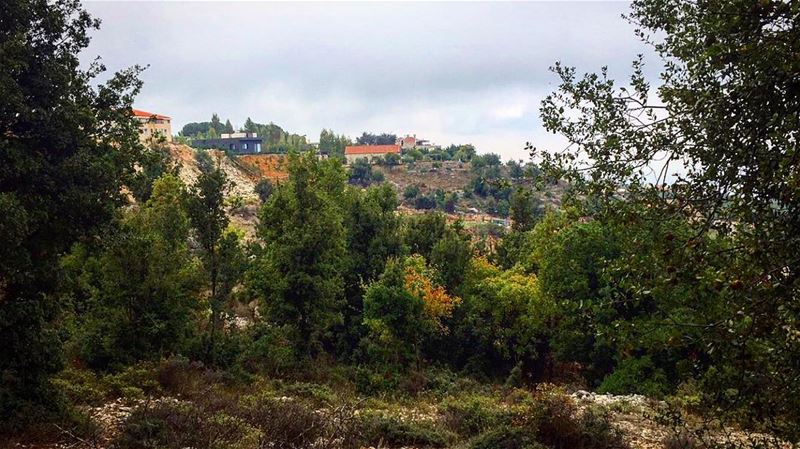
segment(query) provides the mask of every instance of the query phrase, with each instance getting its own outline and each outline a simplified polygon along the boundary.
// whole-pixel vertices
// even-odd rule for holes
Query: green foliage
[[[412,215],[405,218],[402,234],[404,242],[411,254],[420,254],[428,260],[435,244],[444,236],[446,229],[446,221],[445,216],[439,213],[425,213],[427,214]]]
[[[368,443],[375,444],[382,442],[391,446],[401,447],[405,446],[424,447],[446,447],[455,439],[454,435],[446,430],[440,429],[431,423],[401,420],[390,416],[374,415],[365,417],[362,424],[364,431],[364,438]]]
[[[397,140],[397,136],[394,134],[383,133],[381,134],[376,134],[365,132],[355,140],[358,145],[391,145],[395,144]]]
[[[405,265],[398,260],[390,260],[379,280],[369,285],[364,295],[364,324],[369,331],[363,342],[370,359],[388,366],[390,370],[409,366],[416,358],[425,333],[424,300],[413,295],[405,287]]]
[[[54,321],[60,309],[53,297],[57,287],[58,259],[77,240],[90,239],[111,220],[117,207],[123,203],[122,187],[132,174],[141,150],[138,125],[130,113],[130,107],[141,86],[138,66],[119,72],[100,85],[96,81],[105,68],[96,61],[85,70],[80,70],[79,53],[90,44],[89,32],[100,24],[75,1],[12,0],[3,3],[0,19],[3,23],[2,60],[0,67],[0,202],[0,298],[0,373],[0,432],[27,422],[45,420],[48,412],[57,408],[59,400],[48,384],[48,377],[60,368],[60,345]]]
[[[598,218],[659,236],[663,221],[681,221],[691,232],[672,234],[671,240],[640,240],[625,250],[625,281],[632,285],[633,300],[646,301],[657,296],[662,326],[653,326],[659,336],[686,342],[703,341],[703,346],[693,348],[695,358],[706,361],[699,368],[708,408],[723,411],[726,418],[752,427],[768,421],[776,432],[797,441],[800,427],[797,374],[798,345],[787,329],[796,329],[799,310],[798,286],[797,255],[800,251],[797,216],[800,194],[796,180],[797,145],[794,136],[800,114],[800,99],[795,88],[798,63],[794,49],[784,43],[798,40],[798,27],[786,26],[798,12],[797,4],[765,2],[754,4],[731,2],[704,4],[681,0],[667,1],[640,0],[633,3],[630,18],[642,39],[651,45],[664,61],[657,100],[645,78],[642,59],[634,60],[632,77],[621,85],[610,79],[607,70],[579,77],[574,69],[557,64],[553,69],[561,83],[558,90],[544,100],[541,110],[545,129],[563,135],[571,143],[566,151],[538,153],[548,175],[569,179],[577,194],[595,201]],[[625,201],[618,201],[617,190],[623,188]],[[653,270],[653,262],[668,269]],[[638,338],[637,332],[630,332],[631,342]],[[685,168],[674,174],[676,164]]]
[[[420,189],[418,185],[414,184],[406,186],[406,187],[403,192],[403,197],[408,200],[416,198],[420,193]]]
[[[540,342],[549,332],[548,324],[555,313],[555,304],[548,298],[542,295],[536,278],[525,274],[519,268],[503,271],[483,259],[473,259],[468,266],[465,284],[461,289],[463,302],[455,314],[454,340],[458,342],[458,347],[450,349],[457,363],[468,366],[473,371],[506,376],[512,368],[521,363],[525,372],[531,372],[537,359],[544,357],[539,350]]]
[[[259,199],[262,204],[266,203],[272,193],[274,189],[272,182],[268,179],[262,179],[255,185],[254,192],[258,195]]]
[[[629,394],[636,393],[656,398],[662,397],[667,391],[669,385],[664,371],[654,366],[653,362],[649,356],[644,356],[640,358],[630,358],[623,361],[615,368],[614,372],[606,376],[598,387],[598,391],[619,394]]]
[[[289,154],[289,180],[278,187],[259,213],[258,235],[264,243],[249,271],[248,282],[250,289],[262,298],[265,313],[279,324],[294,326],[297,331],[297,345],[304,350],[318,351],[322,342],[329,337],[328,331],[342,320],[341,308],[344,290],[342,276],[345,265],[346,236],[340,207],[344,184],[344,175],[340,162],[333,160],[318,161],[313,152],[300,155]]]
[[[120,219],[118,232],[109,237],[106,245],[96,257],[85,253],[83,258],[80,247],[75,249],[77,258],[70,262],[70,276],[85,278],[81,289],[70,294],[85,297],[85,310],[75,310],[78,327],[75,343],[78,354],[89,366],[99,369],[114,369],[139,360],[152,360],[185,347],[193,335],[192,318],[196,305],[194,298],[198,285],[196,273],[199,268],[189,253],[186,244],[189,222],[185,207],[185,191],[179,179],[166,175],[155,182],[152,196],[142,208],[125,213]]]
[[[445,421],[451,429],[459,434],[467,436],[474,436],[497,427],[511,424],[513,416],[510,410],[499,403],[496,399],[481,395],[470,395],[450,398],[442,402],[441,408]]]
[[[201,173],[191,190],[188,200],[188,212],[196,238],[201,248],[204,271],[208,280],[210,316],[204,352],[205,360],[213,365],[217,363],[218,335],[224,327],[225,306],[233,289],[238,283],[246,267],[245,258],[239,235],[231,230],[225,231],[229,221],[225,208],[225,195],[232,187],[225,174],[220,168],[213,171]]]
[[[457,292],[465,277],[468,265],[472,256],[472,249],[470,241],[470,236],[463,231],[459,226],[454,226],[448,228],[444,234],[434,245],[431,249],[430,258],[431,264],[436,267],[443,285],[451,292]]]
[[[373,183],[378,183],[383,182],[384,176],[382,172],[373,169],[372,165],[367,158],[359,158],[349,167],[349,181],[351,184],[358,185],[365,187]]]
[[[319,145],[318,147],[319,153],[329,155],[330,157],[334,157],[344,161],[344,153],[345,147],[352,144],[351,140],[347,137],[343,135],[336,135],[332,130],[324,129],[320,132]]]

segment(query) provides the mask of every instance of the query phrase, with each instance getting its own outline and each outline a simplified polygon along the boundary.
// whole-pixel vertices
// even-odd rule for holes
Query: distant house
[[[402,150],[405,151],[410,150],[415,148],[417,140],[416,139],[416,135],[412,136],[406,135],[405,137],[397,139],[397,144],[400,145]]]
[[[407,135],[402,138],[398,138],[396,141],[397,145],[400,145],[402,151],[408,151],[413,149],[417,149],[424,150],[422,149],[432,150],[441,148],[437,145],[433,144],[428,140],[422,139],[417,139],[416,135],[411,136]]]
[[[168,142],[172,141],[171,121],[170,117],[141,110],[137,109],[132,109],[133,116],[140,123],[140,141],[145,142],[162,137]]]
[[[262,138],[258,137],[256,133],[242,132],[237,133],[222,133],[220,138],[212,139],[198,139],[192,140],[191,145],[196,148],[217,149],[229,151],[235,154],[252,154],[261,153],[263,140]]]
[[[348,164],[352,164],[357,159],[365,158],[371,162],[377,158],[382,158],[389,154],[395,154],[400,155],[401,151],[400,145],[361,145],[357,146],[345,146],[345,157]]]

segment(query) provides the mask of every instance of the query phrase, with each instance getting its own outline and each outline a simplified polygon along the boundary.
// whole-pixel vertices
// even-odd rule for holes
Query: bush
[[[471,449],[546,449],[541,444],[537,442],[531,432],[527,430],[515,427],[504,426],[497,429],[486,432],[475,439],[469,447]]]
[[[362,422],[362,433],[365,445],[374,446],[380,445],[397,446],[440,447],[445,447],[455,441],[455,436],[446,430],[437,428],[434,423],[411,421],[403,421],[398,418],[379,415],[368,415]]]
[[[568,395],[560,388],[546,384],[538,386],[534,399],[538,408],[535,415],[538,422],[536,432],[537,440],[545,445],[554,449],[617,449],[626,447],[620,432],[610,424],[607,413],[592,409],[588,409],[583,414],[578,415],[576,405]]]
[[[418,185],[409,185],[404,189],[403,193],[403,197],[406,199],[413,199],[417,197],[420,193],[420,189]]]
[[[667,377],[662,369],[656,368],[649,355],[639,358],[629,358],[621,362],[613,372],[605,377],[597,390],[602,393],[627,394],[642,394],[650,397],[659,398],[666,394],[669,388]]]
[[[512,417],[510,410],[492,398],[486,396],[474,395],[467,397],[453,397],[444,401],[441,408],[443,412],[445,421],[451,429],[465,436],[473,436],[495,427],[510,424]]]

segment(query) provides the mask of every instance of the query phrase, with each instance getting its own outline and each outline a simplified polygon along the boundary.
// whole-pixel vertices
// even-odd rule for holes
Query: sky
[[[239,128],[248,117],[259,123],[273,122],[316,143],[323,127],[354,138],[364,132],[410,134],[441,144],[473,143],[480,153],[494,152],[506,159],[529,159],[524,144],[529,141],[543,149],[564,147],[564,139],[544,131],[538,112],[541,100],[557,87],[557,78],[547,69],[558,60],[583,72],[595,72],[605,65],[617,80],[627,79],[635,55],[644,53],[648,78],[657,79],[657,62],[650,49],[640,42],[622,15],[629,9],[627,2],[437,3],[330,3],[194,2],[86,2],[85,9],[103,21],[81,58],[86,64],[98,55],[111,72],[137,64],[149,66],[142,76],[144,87],[134,107],[173,117],[173,134],[188,122],[207,121],[214,112]]]

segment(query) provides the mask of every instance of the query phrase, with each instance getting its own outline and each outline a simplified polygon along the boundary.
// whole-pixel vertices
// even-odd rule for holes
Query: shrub
[[[626,447],[621,434],[609,421],[607,412],[591,409],[586,410],[583,414],[578,415],[576,405],[568,395],[561,388],[543,384],[538,387],[534,399],[537,406],[536,417],[538,421],[536,433],[538,441],[554,449],[617,449]]]
[[[486,396],[474,395],[467,397],[457,397],[449,398],[442,403],[442,409],[445,421],[450,428],[462,435],[473,436],[491,428],[511,423],[512,416],[510,410],[492,398]]]
[[[285,387],[285,390],[288,395],[311,400],[318,405],[332,405],[336,400],[336,394],[328,386],[311,383],[301,382],[296,382]]]
[[[483,433],[472,442],[469,447],[471,449],[546,449],[541,444],[536,441],[534,436],[530,431],[516,427],[503,426],[503,427]]]
[[[629,358],[621,362],[613,372],[605,377],[597,391],[604,393],[606,392],[618,394],[631,394],[635,393],[658,398],[663,396],[668,390],[668,381],[664,371],[656,367],[649,356],[645,356],[640,358]]]
[[[418,185],[409,185],[404,189],[403,193],[403,197],[406,199],[413,199],[417,197],[420,193],[420,189]]]
[[[258,429],[261,434],[261,446],[289,449],[298,448],[308,448],[320,437],[324,434],[325,421],[323,416],[317,413],[311,408],[299,401],[259,396],[248,396],[241,400],[242,415],[250,425]]]
[[[444,447],[455,441],[455,436],[446,430],[438,428],[434,423],[411,421],[404,421],[398,418],[379,415],[367,415],[362,422],[362,433],[365,445],[375,446],[377,445],[431,447]]]

